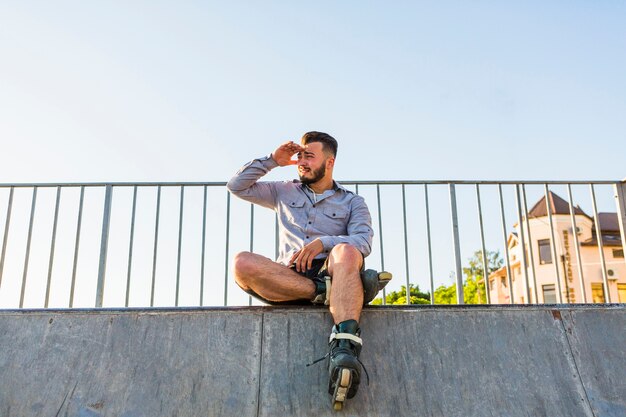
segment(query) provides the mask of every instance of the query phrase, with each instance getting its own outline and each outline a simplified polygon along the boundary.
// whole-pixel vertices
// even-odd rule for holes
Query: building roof
[[[602,235],[602,244],[605,246],[622,246],[617,213],[599,213],[598,218]],[[594,222],[593,229],[593,237],[581,243],[582,246],[598,246],[596,227]]]
[[[615,212],[598,213],[598,219],[602,233],[602,242],[604,246],[622,246],[618,216]],[[569,203],[551,190],[548,194],[551,213],[568,215],[570,214]],[[547,210],[546,199],[544,196],[536,203],[528,213],[529,218],[543,217],[547,216]],[[576,206],[574,209],[575,214],[582,215],[592,220],[592,225],[593,237],[581,243],[581,246],[597,246],[598,244],[594,219],[583,211],[580,207]]]
[[[612,234],[604,234],[603,232],[602,238],[602,242],[603,246],[608,247],[614,246],[615,247],[622,247],[622,244],[620,235]],[[597,236],[595,234],[593,237],[583,242],[581,242],[581,246],[598,246]]]
[[[569,203],[565,200],[550,190],[548,194],[550,205],[550,210],[551,214],[570,214]],[[536,203],[528,213],[529,218],[538,217],[543,217],[548,215],[546,202],[546,198],[544,196]],[[574,209],[575,214],[583,215],[589,217],[580,207],[576,206]]]
[[[612,232],[619,233],[620,230],[619,225],[617,213],[605,212],[607,213],[599,213],[598,215],[600,224],[600,228],[603,233],[608,232]]]

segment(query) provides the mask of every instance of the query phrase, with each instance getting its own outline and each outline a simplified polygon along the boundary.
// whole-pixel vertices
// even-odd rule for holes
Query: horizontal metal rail
[[[2,243],[0,257],[0,308],[118,306],[250,305],[254,300],[237,288],[230,270],[232,258],[239,251],[257,251],[270,258],[279,256],[280,227],[277,216],[234,198],[225,190],[226,182],[98,182],[90,183],[22,183],[0,184],[0,204],[6,208],[0,221]],[[365,198],[372,213],[375,235],[372,256],[367,259],[367,267],[391,271],[396,278],[379,296],[381,304],[422,302],[427,303],[495,303],[626,302],[626,263],[624,259],[625,182],[597,180],[388,180],[384,181],[338,181]],[[587,204],[584,215],[577,204]],[[621,229],[613,230],[618,220]]]
[[[337,180],[343,185],[403,185],[447,185],[451,184],[460,185],[515,185],[519,184],[534,185],[542,185],[546,184],[551,185],[612,185],[619,184],[621,181],[609,180]],[[72,182],[64,183],[0,183],[0,188],[30,188],[34,187],[43,188],[68,187],[103,187],[107,186],[122,187],[155,187],[159,186],[164,187],[197,186],[225,186],[228,182],[223,181],[219,182],[96,182],[76,183]]]

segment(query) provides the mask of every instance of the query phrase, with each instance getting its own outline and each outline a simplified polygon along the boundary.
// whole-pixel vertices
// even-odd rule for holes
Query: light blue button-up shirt
[[[292,255],[307,244],[319,238],[323,244],[324,251],[315,258],[325,258],[334,246],[341,243],[351,244],[366,257],[370,254],[373,235],[369,210],[363,198],[334,181],[334,188],[318,195],[298,180],[279,182],[264,182],[258,180],[278,165],[269,155],[252,161],[242,167],[228,183],[227,188],[233,194],[245,200],[271,209],[277,212],[279,223],[279,254],[277,262],[287,265]]]

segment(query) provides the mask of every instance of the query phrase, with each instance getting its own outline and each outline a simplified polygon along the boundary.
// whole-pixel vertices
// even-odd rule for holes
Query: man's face
[[[300,181],[305,184],[312,184],[317,182],[326,176],[326,163],[329,157],[323,152],[323,144],[319,142],[314,142],[303,146],[305,150],[297,154],[298,160],[297,164]]]

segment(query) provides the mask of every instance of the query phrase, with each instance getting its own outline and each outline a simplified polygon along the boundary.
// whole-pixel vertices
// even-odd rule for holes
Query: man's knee
[[[334,264],[339,263],[344,264],[357,269],[360,269],[362,265],[363,259],[361,252],[352,245],[344,243],[336,245],[332,250],[330,254],[332,263]]]
[[[234,256],[233,261],[233,268],[236,282],[240,284],[244,283],[246,277],[251,275],[255,263],[253,260],[254,254],[250,252],[239,252]]]

